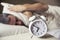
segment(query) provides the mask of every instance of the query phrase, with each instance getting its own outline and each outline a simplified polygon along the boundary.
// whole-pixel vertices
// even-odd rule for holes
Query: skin
[[[33,15],[32,12],[28,11],[26,11],[22,13],[28,17],[28,19]]]
[[[15,25],[16,20],[14,16],[12,15],[8,15],[9,21],[9,23],[7,24],[14,25]]]
[[[43,3],[36,3],[32,4],[29,4],[17,5],[10,7],[9,10],[19,12],[26,10],[38,11],[44,11],[48,10],[48,5]]]

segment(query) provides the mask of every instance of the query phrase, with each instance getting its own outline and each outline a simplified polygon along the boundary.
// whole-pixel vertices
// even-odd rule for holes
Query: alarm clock
[[[35,36],[40,37],[44,36],[47,32],[47,25],[45,21],[46,21],[44,16],[36,16],[38,17],[34,16],[30,18],[29,21],[30,21],[29,25],[29,29],[30,33],[34,35]]]

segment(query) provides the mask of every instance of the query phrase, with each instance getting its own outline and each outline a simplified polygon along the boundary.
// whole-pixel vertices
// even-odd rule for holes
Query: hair
[[[7,24],[9,20],[8,18],[4,17],[3,18],[3,14],[0,14],[0,23],[2,23]]]

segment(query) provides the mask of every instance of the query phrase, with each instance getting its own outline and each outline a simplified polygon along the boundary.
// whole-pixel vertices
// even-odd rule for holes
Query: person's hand
[[[33,15],[32,12],[28,11],[25,11],[23,14],[28,17],[28,19]]]
[[[9,10],[19,12],[27,9],[26,8],[24,5],[14,5],[16,6],[11,6],[9,9]]]

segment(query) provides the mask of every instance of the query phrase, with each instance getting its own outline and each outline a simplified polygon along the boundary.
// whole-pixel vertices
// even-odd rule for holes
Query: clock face
[[[44,36],[47,32],[47,26],[45,22],[41,19],[37,20],[36,20],[30,23],[29,26],[29,31],[34,35],[38,37],[40,37]]]

